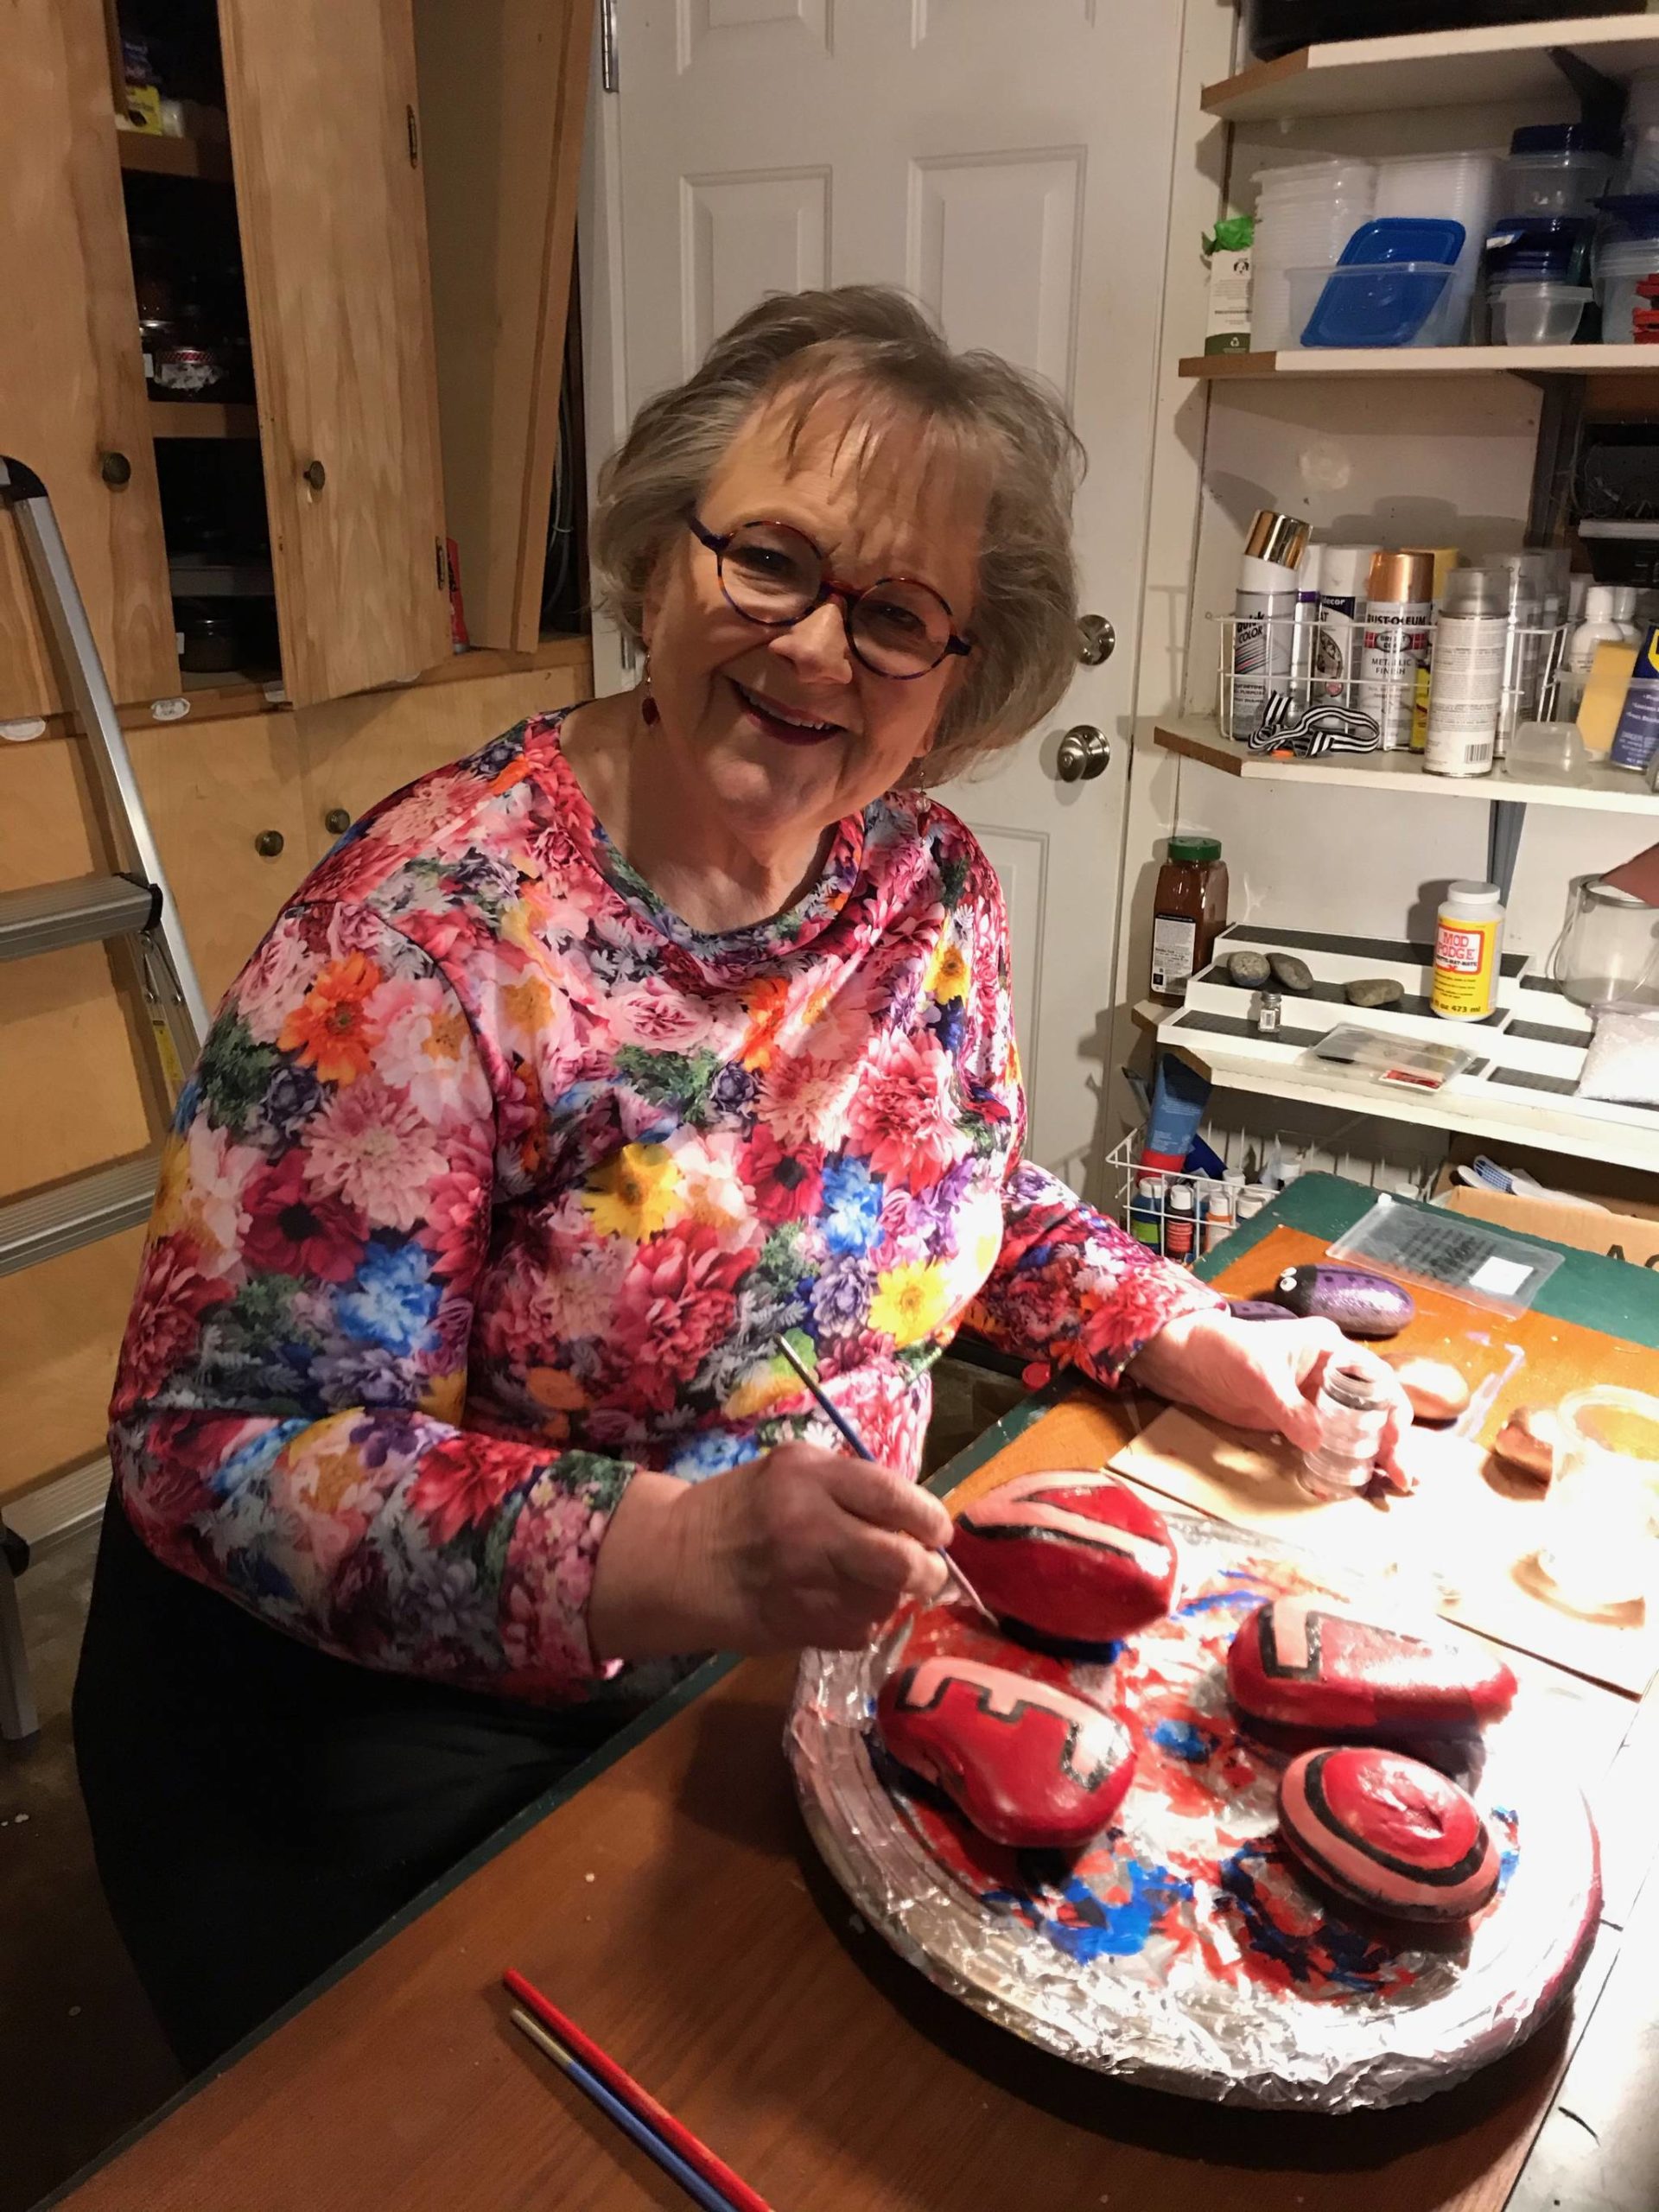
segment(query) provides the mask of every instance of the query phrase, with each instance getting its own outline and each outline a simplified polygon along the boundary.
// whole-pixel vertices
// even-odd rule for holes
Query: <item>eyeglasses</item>
[[[722,592],[734,611],[759,625],[779,629],[793,626],[831,598],[841,601],[849,647],[863,664],[881,676],[908,681],[929,673],[949,656],[970,652],[973,640],[955,633],[951,609],[939,594],[917,580],[903,576],[884,577],[861,592],[833,581],[820,549],[791,525],[769,520],[747,520],[727,534],[712,532],[689,510],[684,519],[700,543],[715,554]]]

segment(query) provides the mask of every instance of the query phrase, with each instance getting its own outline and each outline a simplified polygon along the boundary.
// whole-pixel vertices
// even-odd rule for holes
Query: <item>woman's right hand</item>
[[[588,1624],[595,1656],[604,1661],[709,1649],[757,1653],[803,1648],[856,1649],[906,1598],[932,1598],[945,1581],[938,1548],[950,1540],[950,1517],[937,1499],[890,1469],[805,1443],[790,1443],[696,1485],[644,1471],[634,1477],[612,1518],[595,1563]]]

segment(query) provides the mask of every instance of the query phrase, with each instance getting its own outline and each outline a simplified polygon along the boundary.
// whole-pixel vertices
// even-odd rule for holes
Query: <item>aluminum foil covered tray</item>
[[[1503,1873],[1497,1898],[1469,1926],[1401,1933],[1321,1897],[1278,1842],[1274,1791],[1283,1760],[1243,1738],[1226,1697],[1225,1656],[1235,1629],[1254,1606],[1281,1594],[1319,1593],[1373,1614],[1399,1611],[1263,1540],[1196,1517],[1167,1516],[1182,1555],[1182,1595],[1171,1616],[1095,1663],[1069,1663],[1071,1687],[1127,1721],[1142,1744],[1135,1779],[1110,1828],[1078,1859],[992,1846],[943,1801],[892,1767],[872,1735],[873,1698],[895,1652],[892,1641],[857,1654],[805,1654],[790,1719],[787,1744],[804,1814],[819,1851],[860,1913],[931,1980],[1008,2029],[1065,2058],[1146,2086],[1224,2102],[1337,2113],[1419,2100],[1462,2080],[1533,2033],[1565,1996],[1587,1955],[1600,1907],[1597,1843],[1588,1811],[1522,1697],[1509,1719],[1488,1732],[1482,1772],[1465,1773],[1501,1849]]]

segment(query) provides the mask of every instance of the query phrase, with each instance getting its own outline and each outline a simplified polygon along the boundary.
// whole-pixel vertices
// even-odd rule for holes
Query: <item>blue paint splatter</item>
[[[1336,1920],[1321,1917],[1308,1929],[1283,1927],[1276,1920],[1249,1862],[1263,1866],[1268,1861],[1261,1846],[1241,1847],[1219,1869],[1220,1889],[1238,1910],[1250,1948],[1282,1965],[1295,1982],[1315,1986],[1325,1980],[1357,1992],[1370,1993],[1379,1987],[1392,1955],[1388,1949]]]
[[[1211,1756],[1217,1747],[1219,1738],[1192,1723],[1165,1719],[1154,1726],[1148,1733],[1151,1741],[1176,1758],[1192,1764],[1202,1763]]]
[[[1498,1881],[1498,1893],[1502,1894],[1507,1888],[1518,1861],[1518,1817],[1512,1808],[1493,1806],[1492,1820],[1501,1825],[1508,1840],[1501,1840]]]
[[[1146,1866],[1131,1858],[1114,1871],[1128,1885],[1129,1897],[1115,1904],[1102,1898],[1075,1872],[1057,1884],[1046,1898],[1007,1890],[989,1892],[987,1904],[1016,1910],[1070,1958],[1083,1963],[1101,1956],[1133,1956],[1143,1951],[1156,1923],[1176,1903],[1192,1898],[1193,1885],[1160,1865]]]

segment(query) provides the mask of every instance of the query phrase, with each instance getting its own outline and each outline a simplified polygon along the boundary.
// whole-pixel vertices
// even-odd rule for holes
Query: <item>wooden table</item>
[[[674,2212],[685,2201],[511,2030],[499,1974],[521,1967],[784,2212],[1497,2212],[1503,2205],[1649,2212],[1655,2198],[1599,2194],[1608,2164],[1589,2132],[1618,2123],[1595,2093],[1618,2070],[1604,2050],[1594,2075],[1558,2094],[1564,2069],[1614,1956],[1636,2000],[1592,2028],[1625,2069],[1659,1951],[1659,1932],[1625,1919],[1646,1861],[1625,1856],[1600,1944],[1571,2011],[1476,2080],[1419,2107],[1338,2120],[1231,2112],[1123,2087],[1039,2053],[938,1992],[862,1925],[818,1864],[796,1811],[780,1741],[791,1667],[772,1662],[712,1665],[426,1897],[215,2078],[194,2087],[131,2145],[56,2199],[82,2212]],[[1128,1435],[1127,1408],[1055,1386],[1019,1408],[938,1480],[965,1497],[1032,1464],[1087,1448],[1099,1465]],[[1659,1749],[1659,1713],[1551,1669],[1550,1693],[1580,1701],[1586,1769],[1603,1768],[1628,1738],[1598,1800],[1621,1841],[1638,1834],[1634,1801]]]

